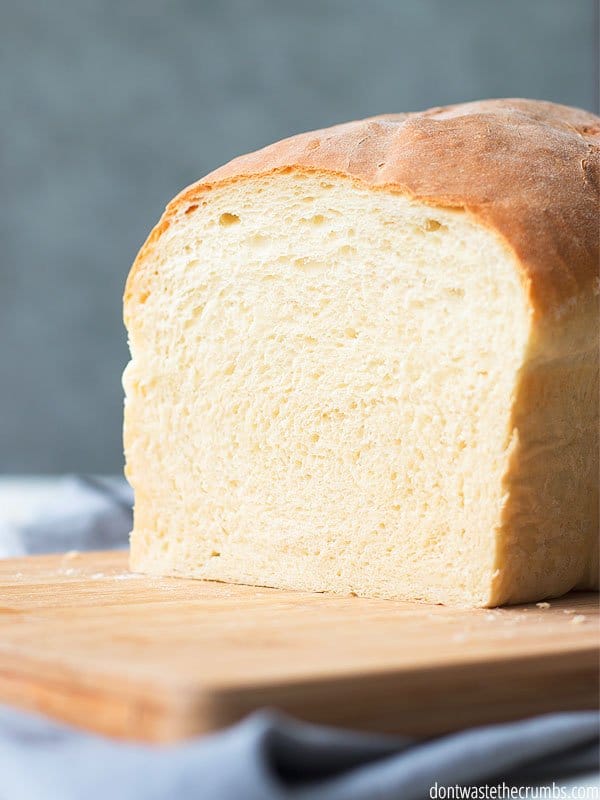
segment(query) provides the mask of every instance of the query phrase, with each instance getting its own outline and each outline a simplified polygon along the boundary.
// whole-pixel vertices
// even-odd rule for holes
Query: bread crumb
[[[563,613],[566,614],[575,614],[577,610],[573,609],[563,609]]]
[[[586,617],[585,615],[577,614],[572,618],[571,622],[574,624],[582,624],[586,622]]]
[[[459,632],[452,635],[452,641],[459,643],[463,643],[467,641],[469,637],[468,636],[465,632]]]
[[[100,572],[98,572],[91,575],[90,574],[90,579],[95,580],[97,580],[102,579],[106,577],[104,573]]]
[[[69,568],[67,569],[61,570],[61,573],[66,576],[73,576],[79,574],[79,571],[73,568]]]
[[[535,604],[537,605],[536,606],[541,609],[547,609],[551,607],[549,602],[539,602]]]
[[[64,554],[63,559],[66,560],[71,560],[78,557],[80,555],[80,551],[76,550],[69,550]]]
[[[486,611],[485,616],[485,618],[489,621],[491,621],[496,619],[501,615],[497,612],[495,611]]]

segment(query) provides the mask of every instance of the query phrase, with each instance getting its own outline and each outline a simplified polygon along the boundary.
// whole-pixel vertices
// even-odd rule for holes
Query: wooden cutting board
[[[48,713],[74,724],[113,735],[153,741],[170,741],[219,728],[262,706],[273,706],[308,720],[363,729],[422,736],[544,712],[598,707],[598,595],[576,593],[542,608],[531,605],[498,610],[461,610],[429,605],[287,591],[190,580],[149,578],[128,573],[125,552],[44,556],[0,561],[0,701]]]

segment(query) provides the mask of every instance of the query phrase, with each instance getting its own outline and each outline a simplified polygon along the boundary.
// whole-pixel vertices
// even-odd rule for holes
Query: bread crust
[[[125,295],[126,302],[131,296],[136,272],[151,248],[177,215],[190,207],[204,192],[224,183],[281,172],[317,172],[347,176],[374,188],[401,193],[428,204],[465,210],[476,217],[479,222],[495,230],[516,256],[533,316],[560,316],[574,309],[578,302],[598,293],[600,169],[600,118],[583,110],[547,102],[522,99],[498,99],[434,108],[418,113],[384,115],[294,136],[233,160],[182,191],[169,205],[139,254],[132,269]]]

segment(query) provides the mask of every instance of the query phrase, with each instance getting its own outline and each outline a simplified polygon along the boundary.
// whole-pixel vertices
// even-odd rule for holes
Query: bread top
[[[206,190],[222,183],[284,171],[320,172],[350,177],[374,188],[402,193],[427,204],[464,210],[496,231],[516,256],[534,315],[560,316],[598,291],[600,168],[600,118],[583,110],[547,102],[522,99],[496,99],[435,108],[423,112],[385,115],[297,135],[235,159],[183,191],[168,207],[159,230]]]

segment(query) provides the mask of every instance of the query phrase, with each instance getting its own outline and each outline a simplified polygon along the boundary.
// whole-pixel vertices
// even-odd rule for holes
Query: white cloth
[[[67,476],[59,479],[0,479],[0,558],[14,557],[32,554],[60,552],[71,550],[100,550],[127,546],[129,533],[131,529],[133,493],[123,478],[101,478],[82,476]]]

